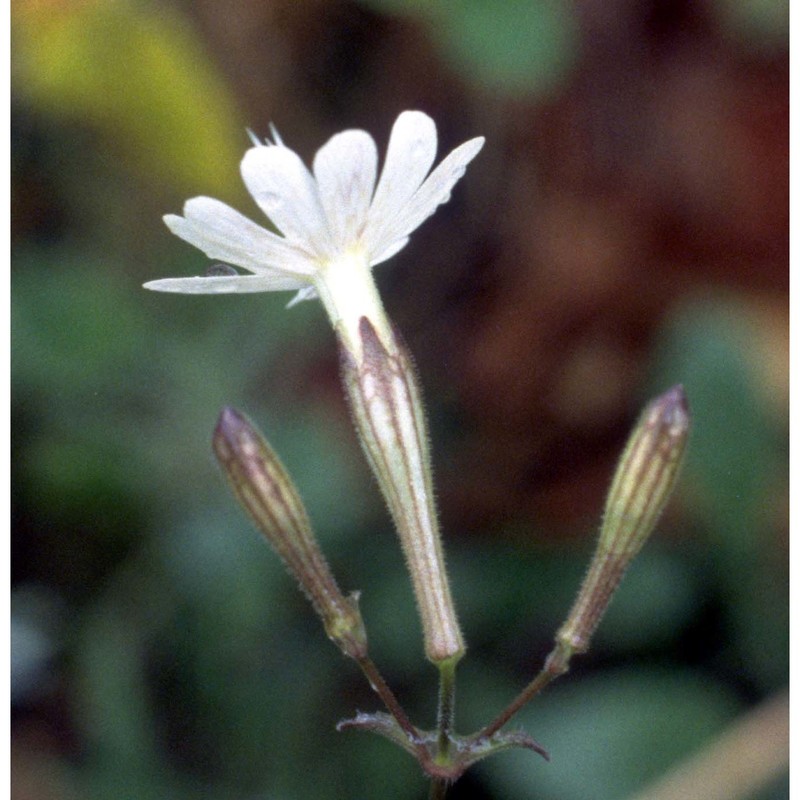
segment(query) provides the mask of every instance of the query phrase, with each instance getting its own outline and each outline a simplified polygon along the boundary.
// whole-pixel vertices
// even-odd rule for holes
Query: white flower
[[[247,150],[240,168],[246,187],[282,236],[266,230],[219,201],[204,196],[187,201],[183,216],[167,215],[164,219],[171,231],[211,257],[252,273],[247,275],[227,274],[228,269],[212,269],[206,276],[157,280],[144,285],[148,289],[185,293],[222,293],[299,290],[292,303],[319,296],[337,333],[342,353],[343,375],[359,436],[396,524],[408,562],[422,618],[427,656],[436,663],[460,658],[465,650],[447,579],[434,504],[426,428],[419,391],[409,357],[395,337],[382,306],[370,268],[392,257],[407,244],[410,234],[442,204],[484,143],[483,137],[472,139],[454,150],[430,173],[438,149],[435,123],[418,110],[401,113],[393,126],[383,170],[377,182],[377,148],[370,134],[354,129],[334,135],[314,156],[313,175],[273,131],[274,141]]]
[[[315,155],[312,174],[297,155],[275,135],[275,143],[259,144],[246,152],[241,164],[242,179],[256,202],[283,236],[268,231],[223,203],[208,197],[197,197],[185,203],[184,216],[168,215],[163,218],[172,232],[213,258],[249,271],[247,275],[215,275],[157,280],[145,284],[145,288],[180,293],[225,293],[300,290],[292,303],[319,295],[344,342],[360,350],[357,333],[360,317],[367,316],[382,336],[389,328],[369,269],[401,251],[416,228],[450,197],[451,190],[484,143],[483,137],[473,138],[454,150],[429,174],[438,147],[434,120],[418,110],[401,112],[393,127],[381,176],[376,185],[377,151],[373,138],[362,130],[347,130],[332,137]]]

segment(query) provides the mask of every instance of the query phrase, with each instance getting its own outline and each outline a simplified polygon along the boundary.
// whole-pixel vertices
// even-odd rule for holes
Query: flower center
[[[365,252],[360,248],[350,250],[329,261],[322,263],[314,279],[314,285],[334,325],[355,357],[360,360],[362,350],[359,332],[359,322],[362,317],[368,317],[387,349],[393,350],[391,329],[380,299]]]

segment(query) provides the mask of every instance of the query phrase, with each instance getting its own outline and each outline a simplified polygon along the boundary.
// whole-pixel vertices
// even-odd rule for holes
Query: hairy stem
[[[360,668],[366,677],[372,689],[377,693],[388,710],[408,737],[410,742],[414,743],[422,755],[427,758],[427,750],[420,744],[421,738],[419,731],[410,720],[394,694],[385,681],[373,661],[366,655],[357,660]]]
[[[573,648],[562,642],[558,642],[548,657],[542,670],[498,716],[475,736],[476,740],[489,738],[496,733],[522,708],[551,682],[568,670],[569,661],[574,652]]]
[[[438,738],[437,742],[439,759],[444,761],[448,759],[451,741],[450,736],[453,727],[455,708],[455,676],[456,660],[452,659],[439,663],[440,678],[439,683],[439,693],[437,719]]]

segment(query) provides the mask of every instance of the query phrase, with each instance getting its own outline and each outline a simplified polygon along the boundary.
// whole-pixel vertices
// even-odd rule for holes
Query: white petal
[[[483,137],[477,137],[461,145],[449,154],[431,174],[418,190],[395,215],[384,221],[375,229],[369,228],[364,240],[370,252],[391,247],[396,240],[405,238],[433,213],[439,205],[448,201],[455,183],[463,176],[468,164],[479,152],[485,141]]]
[[[203,251],[209,258],[216,259],[241,267],[255,273],[283,270],[293,274],[309,275],[313,273],[314,266],[309,257],[277,235],[256,224],[222,202],[206,197],[200,197],[188,200],[184,207],[184,218],[177,215],[165,215],[164,221],[173,233]]]
[[[375,185],[377,166],[377,150],[371,135],[359,130],[349,130],[333,136],[316,154],[313,167],[321,201],[325,211],[333,238],[340,250],[355,242],[363,230]]]
[[[284,146],[275,145],[266,147],[255,147],[247,151],[241,163],[241,174],[248,189],[261,209],[292,244],[304,247],[318,258],[327,258],[334,254],[334,247],[314,179],[297,154]]]
[[[390,245],[381,251],[377,252],[375,257],[370,260],[370,267],[375,266],[391,258],[408,244],[410,237],[405,237],[398,240],[394,240]]]
[[[305,282],[286,275],[242,275],[237,276],[205,276],[182,278],[170,278],[151,281],[144,284],[144,288],[156,291],[191,294],[214,294],[247,293],[277,291],[297,289],[306,286]]]
[[[301,302],[318,298],[319,296],[314,286],[308,286],[299,290],[297,294],[290,300],[286,307],[288,309],[293,307]]]
[[[369,240],[376,240],[382,238],[380,233],[403,208],[422,183],[429,171],[435,158],[437,146],[436,126],[432,119],[422,112],[409,111],[401,113],[392,129],[385,162],[368,217]]]

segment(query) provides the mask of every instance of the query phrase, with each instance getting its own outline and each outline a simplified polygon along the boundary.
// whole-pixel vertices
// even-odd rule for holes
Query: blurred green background
[[[487,722],[539,668],[582,577],[614,462],[641,404],[673,383],[684,383],[696,419],[682,484],[657,533],[627,577],[588,655],[521,715],[520,721],[553,755],[549,765],[529,753],[502,754],[475,768],[453,788],[452,798],[625,799],[700,748],[787,683],[788,4],[779,2],[652,0],[560,3],[546,0],[189,2],[17,0],[12,5],[12,270],[13,387],[12,792],[18,800],[60,798],[423,798],[427,789],[416,763],[381,739],[333,730],[337,720],[378,706],[358,673],[331,645],[290,579],[235,506],[210,454],[210,435],[222,405],[235,404],[259,423],[298,484],[342,588],[360,590],[374,658],[418,724],[432,726],[437,675],[424,660],[415,609],[396,539],[349,426],[339,389],[334,340],[317,303],[283,310],[289,296],[180,297],[146,293],[143,280],[203,272],[204,256],[170,235],[159,218],[198,193],[216,197],[259,219],[238,178],[248,125],[264,136],[270,120],[307,160],[333,132],[363,126],[384,149],[391,122],[404,108],[421,108],[436,118],[443,152],[473,135],[488,141],[453,198],[377,276],[389,310],[415,353],[428,402],[448,562],[469,649],[460,672],[458,723],[465,732]],[[759,800],[789,797],[785,775],[761,787]]]

